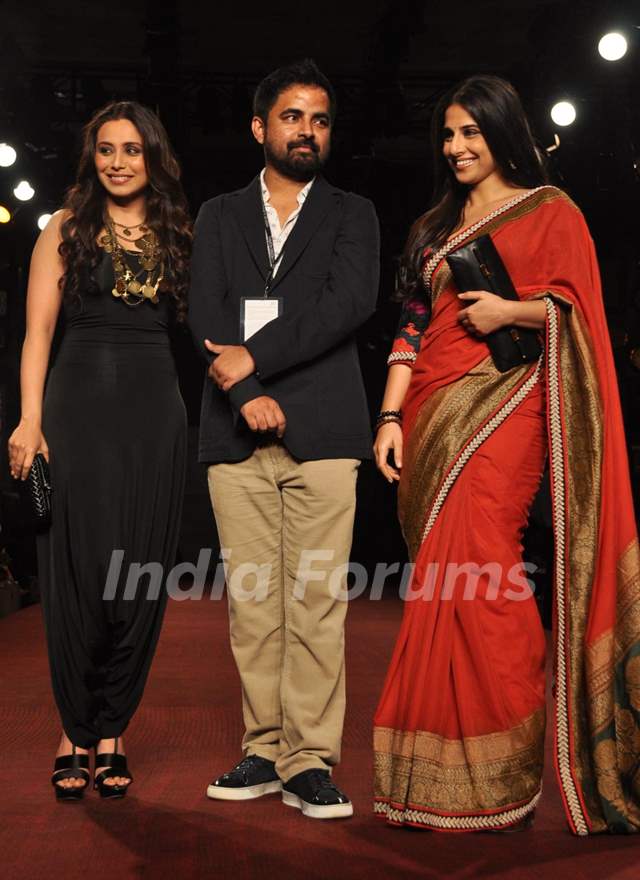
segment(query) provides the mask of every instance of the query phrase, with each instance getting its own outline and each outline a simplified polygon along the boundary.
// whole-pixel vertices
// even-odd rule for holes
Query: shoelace
[[[240,761],[233,769],[234,771],[241,770],[252,770],[256,762],[262,760],[259,756],[253,755],[249,755]]]
[[[339,792],[338,788],[333,782],[329,776],[325,775],[325,772],[320,770],[316,770],[309,773],[309,782],[317,785],[319,789],[328,789],[334,791]]]

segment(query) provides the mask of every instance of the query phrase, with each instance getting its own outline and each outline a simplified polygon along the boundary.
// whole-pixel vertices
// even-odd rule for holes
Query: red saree
[[[521,537],[548,455],[554,523],[555,764],[570,829],[578,835],[607,831],[629,833],[640,831],[640,560],[618,394],[593,245],[581,213],[563,192],[547,186],[511,203],[499,214],[455,237],[456,246],[490,232],[522,299],[544,298],[547,308],[546,346],[541,361],[499,374],[483,341],[468,335],[456,320],[460,306],[446,261],[441,258],[431,274],[432,317],[427,328],[421,305],[411,302],[389,362],[413,362],[412,380],[404,403],[405,460],[399,490],[399,513],[414,569],[400,630],[375,718],[375,812],[389,822],[439,830],[466,831],[507,828],[527,817],[540,798],[545,722],[544,681],[545,640],[535,603],[521,566]]]

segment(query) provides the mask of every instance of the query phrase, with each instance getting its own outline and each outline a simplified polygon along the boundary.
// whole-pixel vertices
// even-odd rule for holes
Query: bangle
[[[402,417],[402,414],[400,410],[386,410],[380,412],[377,418],[377,421],[385,417],[391,416],[395,417],[400,421]]]
[[[374,429],[374,433],[377,433],[379,429],[383,426],[387,424],[397,424],[401,426],[401,420],[394,418],[388,418],[384,420],[376,423]]]
[[[394,423],[402,425],[402,419],[400,413],[396,414],[395,412],[390,411],[386,414],[382,412],[378,417],[375,424],[374,430],[376,433],[382,425],[390,423]]]

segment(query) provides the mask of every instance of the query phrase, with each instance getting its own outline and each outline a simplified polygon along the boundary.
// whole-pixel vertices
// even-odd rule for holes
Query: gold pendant
[[[118,293],[118,295],[122,295],[126,293],[127,289],[127,285],[125,279],[120,278],[116,280],[115,289]]]
[[[142,293],[145,298],[153,299],[155,293],[155,288],[151,285],[147,283],[142,288]]]
[[[157,261],[153,259],[146,256],[143,256],[140,260],[141,267],[147,271],[153,271],[157,265]]]
[[[127,287],[128,292],[135,295],[139,294],[142,287],[139,281],[135,280],[130,281]]]
[[[127,305],[131,307],[137,306],[144,302],[144,299],[140,297],[135,297],[131,298],[131,295],[127,293],[127,294],[123,295],[122,300]]]
[[[118,291],[116,287],[115,286],[112,290],[112,295],[115,297],[119,298],[121,295],[119,291]]]
[[[122,231],[124,235],[128,237],[132,234],[130,229],[125,227]]]

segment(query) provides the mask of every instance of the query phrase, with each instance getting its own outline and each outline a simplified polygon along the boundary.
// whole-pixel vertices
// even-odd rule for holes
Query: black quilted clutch
[[[490,235],[483,235],[452,253],[446,258],[453,275],[454,281],[460,292],[475,290],[485,290],[507,299],[514,300],[519,299],[509,275]],[[488,345],[495,365],[500,372],[505,372],[516,366],[537,360],[543,351],[537,330],[512,326],[502,328],[484,337]]]
[[[27,480],[27,488],[29,499],[30,512],[35,526],[44,527],[50,525],[51,513],[51,486],[49,466],[47,460],[41,452],[34,457]]]

